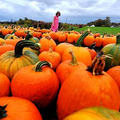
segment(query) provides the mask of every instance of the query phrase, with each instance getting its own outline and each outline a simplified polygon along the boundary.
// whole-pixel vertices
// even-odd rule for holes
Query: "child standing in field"
[[[56,17],[55,15],[51,26],[51,30],[55,32],[59,31],[58,30],[59,24],[59,16],[62,14],[58,11],[56,14]]]

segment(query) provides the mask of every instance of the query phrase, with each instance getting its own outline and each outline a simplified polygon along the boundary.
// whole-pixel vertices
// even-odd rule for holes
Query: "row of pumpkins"
[[[59,120],[120,120],[120,115],[119,111],[120,107],[120,67],[119,54],[120,50],[119,47],[120,35],[116,36],[105,37],[101,37],[100,34],[92,34],[88,31],[81,34],[77,32],[73,31],[67,32],[60,31],[55,33],[48,30],[40,31],[36,32],[42,35],[39,37],[35,36],[36,31],[30,30],[26,36],[16,36],[14,32],[14,34],[4,34],[4,39],[0,38],[1,45],[0,48],[0,119],[3,120],[43,120],[40,110],[47,108],[55,99],[57,96],[57,106],[56,110],[57,112],[57,116]],[[87,48],[82,46],[90,46],[94,43],[100,43],[95,39],[102,38],[102,42],[100,41],[101,46],[96,46],[99,47],[104,46],[98,54],[94,49]],[[70,42],[67,41],[69,34],[73,34],[80,35],[74,43],[74,41]],[[59,41],[59,38],[53,39],[57,33],[57,37],[58,36],[66,34],[67,38],[65,41]],[[113,43],[113,44],[103,45],[103,41],[107,38],[109,38],[109,43]],[[1,30],[1,35],[3,35],[3,30]],[[91,40],[94,38],[94,41]],[[114,42],[111,40],[114,39]],[[88,43],[89,45],[84,44]],[[106,71],[105,73],[104,68]]]

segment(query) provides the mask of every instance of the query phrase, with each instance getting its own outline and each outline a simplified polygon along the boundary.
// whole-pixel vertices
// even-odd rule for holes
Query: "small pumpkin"
[[[56,97],[59,87],[59,82],[57,76],[54,71],[50,68],[50,64],[46,61],[42,61],[40,62],[39,62],[35,65],[31,65],[23,68],[16,73],[11,82],[11,88],[13,97],[14,96],[25,98],[30,100],[36,104],[40,109],[43,108],[47,107],[54,99]]]
[[[39,39],[42,35],[42,33],[40,32],[33,32],[33,37],[37,37]]]
[[[40,52],[44,51],[48,51],[51,46],[53,50],[55,50],[56,44],[54,40],[49,36],[47,36],[42,38],[41,38],[39,42],[41,46]]]
[[[34,49],[39,49],[39,45],[34,43],[30,41],[23,40],[21,41],[20,41],[16,44],[15,49],[14,51],[9,51],[5,53],[0,56],[0,72],[4,73],[6,75],[11,79],[17,71],[21,68],[29,65],[34,64],[39,61],[39,60],[38,56],[34,53],[30,51],[25,50],[24,52],[23,49],[25,47],[30,47]]]
[[[62,31],[59,35],[58,40],[60,42],[65,42],[67,38],[66,34],[63,32]]]
[[[18,37],[13,34],[8,34],[3,38],[6,39],[17,39]]]
[[[109,36],[104,36],[103,40],[102,45],[105,46],[109,44],[113,44],[114,43],[115,45],[116,41],[116,36],[111,36],[113,37]]]
[[[54,68],[55,69],[59,64],[61,60],[61,58],[60,54],[52,50],[52,48],[50,48],[49,51],[44,51],[39,54],[39,60],[42,61],[46,61],[51,63],[53,69]]]
[[[20,38],[17,38],[19,39],[7,39],[5,40],[5,44],[7,44],[15,46],[17,43],[18,42],[24,39]]]
[[[64,120],[120,120],[120,113],[117,111],[109,109],[102,107],[90,107],[92,108],[87,108],[79,110],[80,111],[75,112],[72,114],[66,117]]]
[[[91,34],[87,36],[86,36],[84,40],[84,45],[87,46],[91,46],[94,42],[95,40],[93,35]]]
[[[25,99],[16,97],[0,97],[0,120],[42,120],[41,114],[40,113],[35,105],[31,102]]]

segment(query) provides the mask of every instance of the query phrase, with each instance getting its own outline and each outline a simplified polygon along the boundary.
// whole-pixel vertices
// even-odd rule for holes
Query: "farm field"
[[[84,31],[88,29],[89,28],[92,32],[93,33],[97,32],[102,34],[107,33],[108,34],[112,34],[116,35],[116,34],[120,33],[120,27],[113,27],[115,28],[107,27],[90,27],[76,28],[74,26],[74,30],[80,32],[80,31]]]

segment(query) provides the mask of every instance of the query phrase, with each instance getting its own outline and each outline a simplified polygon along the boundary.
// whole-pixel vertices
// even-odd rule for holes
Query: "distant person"
[[[61,16],[61,13],[59,11],[56,13],[56,17],[55,15],[52,23],[51,28],[52,31],[57,32],[58,31],[59,23],[59,16]]]

